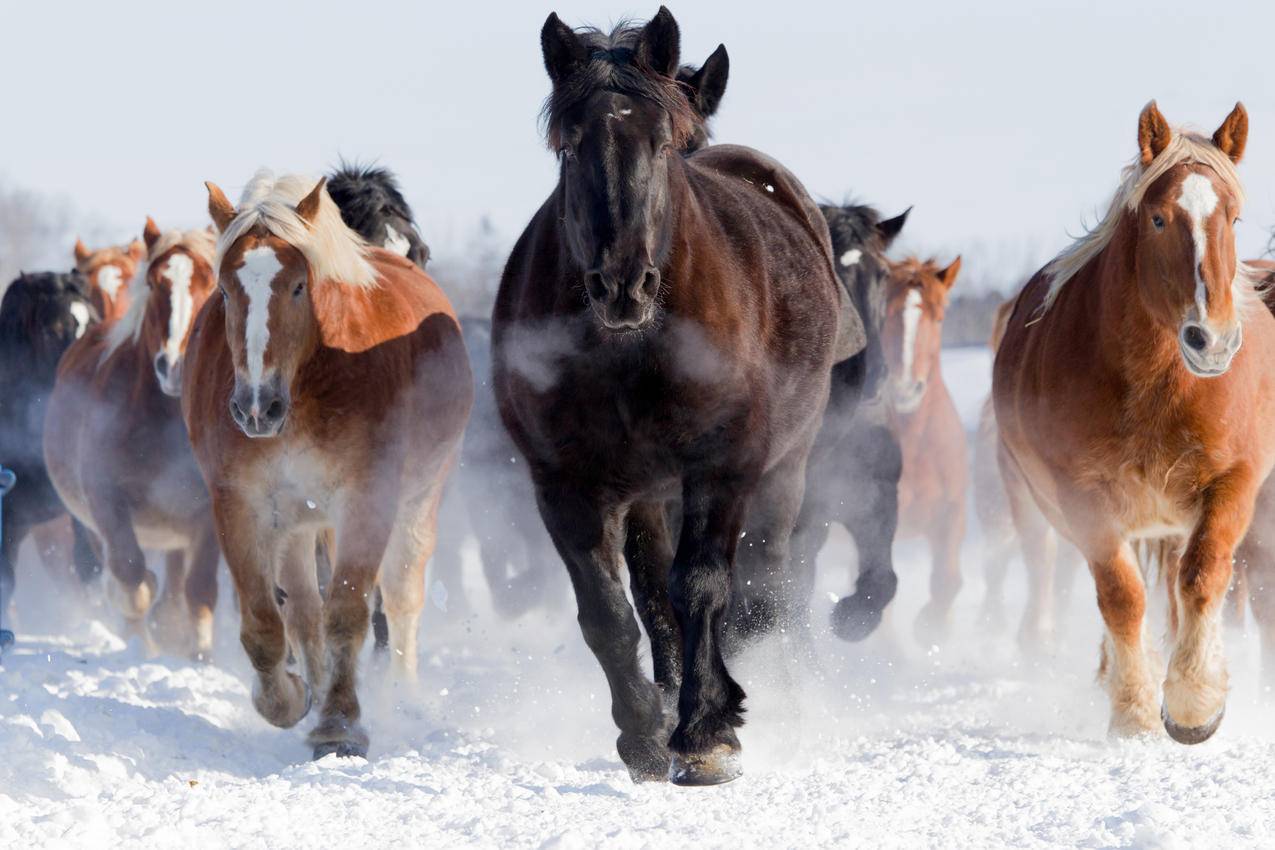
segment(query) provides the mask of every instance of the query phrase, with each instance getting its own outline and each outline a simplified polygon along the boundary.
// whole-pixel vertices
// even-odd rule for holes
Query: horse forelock
[[[556,151],[561,145],[561,123],[567,113],[600,91],[608,91],[651,101],[666,111],[672,123],[672,143],[679,151],[691,142],[697,131],[707,132],[706,123],[691,103],[691,93],[687,85],[636,62],[634,48],[643,28],[623,20],[608,33],[596,28],[586,27],[574,31],[589,50],[588,60],[565,80],[554,86],[542,109],[541,118],[549,147]]]
[[[368,243],[344,223],[339,209],[325,187],[320,193],[318,210],[312,221],[306,222],[296,211],[296,205],[314,189],[317,179],[299,175],[276,176],[266,168],[257,172],[245,189],[235,217],[218,239],[213,266],[215,275],[219,278],[224,260],[236,243],[258,229],[296,248],[304,256],[316,286],[328,281],[355,287],[371,287],[377,284],[377,273],[368,258]]]

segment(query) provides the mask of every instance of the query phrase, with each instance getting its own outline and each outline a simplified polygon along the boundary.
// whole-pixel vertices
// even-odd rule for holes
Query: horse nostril
[[[660,276],[658,269],[650,268],[644,273],[641,285],[638,290],[637,294],[650,298],[655,296],[659,286]]]
[[[284,406],[281,399],[276,398],[269,406],[265,412],[265,419],[273,421],[282,418],[284,411]]]
[[[231,399],[230,404],[230,410],[232,417],[237,423],[241,424],[246,421],[246,416],[242,408],[236,400]]]
[[[596,271],[592,271],[585,274],[585,282],[586,290],[590,297],[596,300],[606,300],[608,291],[601,272]]]
[[[1202,328],[1196,325],[1189,325],[1183,332],[1183,340],[1188,347],[1197,352],[1202,351],[1207,347],[1208,341],[1207,337]]]

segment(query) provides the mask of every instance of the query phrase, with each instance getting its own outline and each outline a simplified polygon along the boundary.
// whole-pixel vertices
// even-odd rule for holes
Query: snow
[[[422,677],[417,689],[393,686],[369,658],[361,691],[372,740],[370,759],[308,761],[305,720],[296,730],[278,731],[257,717],[249,701],[250,670],[239,643],[225,574],[214,663],[202,665],[170,658],[150,659],[112,634],[110,614],[90,606],[75,614],[28,556],[19,573],[19,640],[0,673],[0,847],[312,847],[345,840],[373,846],[541,848],[750,847],[1126,847],[1271,846],[1275,841],[1275,734],[1257,685],[1257,636],[1227,632],[1233,690],[1222,730],[1211,742],[1190,749],[1162,739],[1110,743],[1106,738],[1107,700],[1094,682],[1100,628],[1085,576],[1079,576],[1064,640],[1055,657],[1031,660],[1019,655],[1012,634],[1024,590],[1021,574],[1010,579],[1010,629],[989,635],[975,622],[982,591],[976,529],[967,544],[954,636],[940,647],[917,646],[911,623],[924,600],[928,566],[923,548],[904,542],[896,548],[902,588],[880,631],[865,645],[842,644],[825,631],[831,600],[848,587],[852,546],[840,532],[821,556],[821,582],[812,604],[819,631],[815,659],[797,664],[780,638],[754,648],[731,665],[749,694],[749,724],[742,729],[745,777],[709,790],[631,784],[616,754],[605,681],[578,634],[573,603],[503,623],[486,608],[475,552],[467,552],[466,589],[476,614],[446,613],[447,589],[433,584],[422,636]],[[985,350],[947,351],[944,373],[967,423],[972,424],[988,384]]]

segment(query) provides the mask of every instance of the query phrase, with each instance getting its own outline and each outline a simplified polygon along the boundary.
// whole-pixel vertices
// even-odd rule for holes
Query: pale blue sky
[[[37,3],[2,0],[0,113],[5,125],[0,174],[24,186],[67,196],[81,209],[132,233],[150,213],[164,225],[202,222],[207,178],[235,194],[258,165],[314,173],[345,157],[379,161],[399,172],[428,240],[442,250],[456,244],[484,212],[510,242],[553,186],[555,167],[538,134],[537,113],[548,88],[539,55],[538,30],[552,8],[571,24],[650,16],[658,6],[610,2],[394,2]],[[731,53],[732,77],[716,128],[718,140],[750,144],[785,161],[817,196],[862,198],[892,214],[914,203],[908,244],[941,253],[961,250],[1003,265],[1051,255],[1105,203],[1122,164],[1133,154],[1136,113],[1153,96],[1171,122],[1193,123],[1211,132],[1238,98],[1247,103],[1253,123],[1244,175],[1250,199],[1239,234],[1242,253],[1259,253],[1275,217],[1275,4],[1030,2],[681,2],[669,5],[682,27],[685,60],[699,62],[721,41]]]

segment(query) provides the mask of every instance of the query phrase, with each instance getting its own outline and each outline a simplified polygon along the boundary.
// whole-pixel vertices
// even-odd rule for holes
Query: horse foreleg
[[[960,562],[960,548],[965,534],[964,505],[959,503],[948,507],[939,523],[928,536],[932,560],[930,580],[930,599],[918,614],[914,628],[917,640],[924,646],[945,640],[950,632],[952,616],[951,611],[956,596],[962,585]]]
[[[89,495],[89,509],[103,545],[106,566],[113,579],[108,585],[108,595],[125,620],[126,634],[140,636],[147,651],[153,654],[156,650],[147,626],[147,615],[157,595],[158,579],[147,567],[146,561],[135,534],[131,512],[122,493],[109,484],[100,482],[87,488]]]
[[[177,655],[189,654],[194,649],[190,621],[190,613],[187,608],[184,592],[187,568],[187,552],[183,550],[172,550],[165,553],[165,576],[160,596],[149,613],[149,623],[152,634],[160,648],[165,652]]]
[[[641,634],[622,582],[623,506],[594,494],[582,493],[571,487],[553,484],[538,487],[537,500],[545,525],[567,568],[576,597],[579,625],[585,641],[599,662],[606,677],[611,697],[611,714],[620,732],[616,748],[634,781],[663,781],[668,777],[669,759],[665,731],[664,705],[660,689],[645,676],[639,657]]]
[[[1210,485],[1204,494],[1201,516],[1182,556],[1177,586],[1179,601],[1179,626],[1164,685],[1163,720],[1168,734],[1180,743],[1198,743],[1208,739],[1217,730],[1224,712],[1228,680],[1220,628],[1221,607],[1230,583],[1235,549],[1246,531],[1253,512],[1256,488],[1248,468],[1240,468]]]
[[[381,567],[380,580],[384,609],[387,621],[391,671],[401,682],[414,683],[418,675],[418,632],[425,600],[426,568],[436,548],[438,512],[442,488],[438,487],[419,504],[404,512],[404,516],[395,526]]]
[[[1054,573],[1056,562],[1057,536],[1038,507],[1012,460],[1005,454],[1003,445],[998,453],[998,462],[1008,501],[1013,524],[1021,546],[1028,587],[1027,601],[1018,630],[1018,643],[1021,650],[1029,655],[1039,652],[1051,645],[1054,637],[1053,605]]]
[[[1236,554],[1237,569],[1242,567],[1245,574],[1244,590],[1260,634],[1263,696],[1269,699],[1275,695],[1275,539],[1271,538],[1275,531],[1263,522],[1260,528],[1255,518],[1254,525],[1250,528]]]
[[[631,591],[644,627],[650,640],[654,675],[668,702],[674,702],[682,679],[681,637],[669,597],[668,579],[674,553],[665,515],[664,502],[634,502],[628,513],[624,553],[629,572]]]
[[[1103,647],[1103,669],[1112,704],[1109,731],[1113,736],[1129,736],[1154,732],[1160,726],[1155,704],[1156,688],[1149,664],[1144,639],[1144,622],[1146,595],[1142,576],[1130,547],[1113,536],[1097,557],[1091,556],[1090,565],[1095,581],[1098,603],[1107,631]]]
[[[325,685],[323,627],[323,603],[318,585],[316,558],[316,535],[312,529],[303,529],[294,533],[283,546],[276,581],[286,636],[293,655],[301,664],[312,693],[323,694]]]

